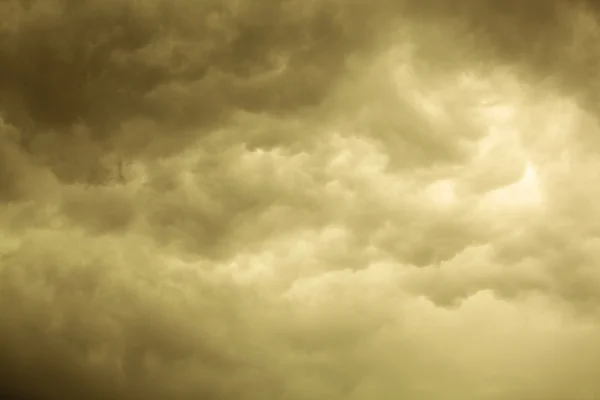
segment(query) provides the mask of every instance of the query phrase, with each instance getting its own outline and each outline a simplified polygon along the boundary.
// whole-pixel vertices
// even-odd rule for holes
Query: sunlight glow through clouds
[[[537,207],[541,206],[543,198],[539,184],[538,177],[536,170],[531,163],[527,163],[525,170],[520,180],[502,188],[496,190],[488,194],[487,197],[494,207]]]

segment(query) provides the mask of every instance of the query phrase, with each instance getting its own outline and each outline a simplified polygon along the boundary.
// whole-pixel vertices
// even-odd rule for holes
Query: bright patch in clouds
[[[537,171],[531,163],[527,163],[521,179],[516,182],[502,188],[494,190],[493,192],[489,193],[488,198],[494,207],[501,207],[505,206],[510,207],[539,207],[542,202],[542,196]]]

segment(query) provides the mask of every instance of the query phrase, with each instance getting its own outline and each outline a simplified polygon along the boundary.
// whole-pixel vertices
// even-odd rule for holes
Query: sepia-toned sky
[[[600,5],[590,0],[0,0],[0,398],[26,400],[600,400]]]

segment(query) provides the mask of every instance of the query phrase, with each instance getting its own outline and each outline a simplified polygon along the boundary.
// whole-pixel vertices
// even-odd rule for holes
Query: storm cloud
[[[0,395],[10,399],[202,399],[371,400],[402,399],[587,400],[600,395],[600,224],[595,181],[600,173],[597,95],[599,14],[593,1],[446,1],[148,0],[0,0]]]

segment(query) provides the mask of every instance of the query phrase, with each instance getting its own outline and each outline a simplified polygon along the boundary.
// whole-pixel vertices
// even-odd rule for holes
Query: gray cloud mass
[[[2,0],[0,4],[0,398],[18,400],[232,399],[329,400],[588,400],[600,397],[600,209],[595,182],[600,173],[598,108],[599,8],[594,1],[288,0],[172,0]]]

